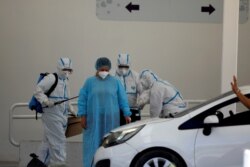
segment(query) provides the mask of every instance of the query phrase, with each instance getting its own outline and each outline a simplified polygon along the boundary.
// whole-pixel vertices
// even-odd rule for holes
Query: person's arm
[[[125,90],[120,81],[117,78],[118,88],[118,99],[119,107],[123,112],[124,118],[125,116],[126,124],[127,124],[131,122],[131,118],[130,117],[132,113],[131,112],[129,107],[128,100]]]
[[[163,106],[163,91],[157,83],[155,81],[155,83],[154,87],[151,88],[150,97],[150,116],[151,118],[158,117],[160,116]]]
[[[137,105],[140,109],[144,109],[142,108],[147,104],[149,104],[150,100],[149,101],[150,97],[150,90],[148,89],[149,90],[144,90],[137,99]]]
[[[55,76],[52,74],[50,74],[46,76],[36,85],[36,88],[33,95],[34,95],[34,96],[40,103],[45,105],[48,106],[53,106],[54,102],[50,101],[45,93],[50,89],[53,84],[54,82],[55,84]]]
[[[234,92],[242,103],[244,105],[249,109],[250,109],[250,99],[241,93],[240,89],[238,87],[237,80],[235,76],[233,76],[233,82],[231,82],[232,91]]]
[[[138,96],[142,94],[145,90],[143,90],[140,80],[139,75],[137,72],[132,73],[135,75],[133,76],[135,80],[136,84],[136,91],[138,95]]]
[[[88,80],[87,80],[82,88],[81,88],[78,99],[78,111],[77,116],[81,117],[81,124],[82,128],[86,129],[87,127],[87,89],[88,85],[87,87]]]

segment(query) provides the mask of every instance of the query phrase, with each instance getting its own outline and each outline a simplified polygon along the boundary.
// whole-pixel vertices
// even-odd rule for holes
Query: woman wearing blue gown
[[[91,167],[92,160],[96,151],[100,145],[102,137],[107,133],[120,125],[120,118],[119,114],[121,109],[122,110],[127,123],[130,123],[131,119],[130,118],[131,113],[129,107],[125,90],[119,80],[109,74],[111,67],[111,63],[109,59],[105,57],[102,57],[97,59],[95,66],[97,71],[95,76],[89,77],[85,82],[83,86],[80,91],[78,101],[78,114],[81,118],[81,124],[84,129],[83,138],[83,167]]]

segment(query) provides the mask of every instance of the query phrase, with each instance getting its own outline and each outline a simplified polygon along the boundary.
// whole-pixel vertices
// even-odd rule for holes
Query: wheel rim
[[[160,157],[156,157],[154,158],[153,158],[147,161],[143,166],[144,167],[176,167],[174,163],[165,158]]]

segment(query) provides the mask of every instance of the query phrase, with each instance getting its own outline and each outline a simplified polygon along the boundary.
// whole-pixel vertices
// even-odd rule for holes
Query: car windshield
[[[227,92],[221,95],[206,101],[193,107],[187,109],[181,112],[176,114],[175,116],[174,114],[174,118],[181,117],[193,111],[206,105],[213,102],[225,97],[230,95],[234,93],[232,91],[228,91],[230,92]]]

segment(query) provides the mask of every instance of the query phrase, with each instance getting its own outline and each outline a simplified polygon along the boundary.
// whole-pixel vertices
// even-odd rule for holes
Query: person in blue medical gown
[[[84,129],[83,138],[83,167],[91,167],[92,160],[96,151],[100,145],[102,137],[111,130],[119,126],[120,124],[120,109],[122,110],[126,121],[126,123],[130,123],[131,119],[130,116],[131,114],[125,90],[120,81],[115,77],[110,75],[109,72],[111,68],[111,63],[109,59],[105,57],[102,57],[97,59],[95,66],[97,71],[95,76],[89,77],[85,82],[83,86],[80,91],[78,101],[78,113],[77,115],[81,117],[81,124]]]

